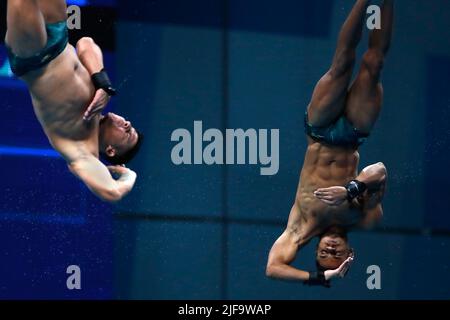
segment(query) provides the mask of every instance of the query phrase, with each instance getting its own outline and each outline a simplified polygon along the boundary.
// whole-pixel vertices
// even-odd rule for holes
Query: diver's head
[[[331,227],[321,235],[316,251],[316,263],[319,270],[326,270],[335,269],[339,267],[349,256],[353,256],[353,249],[349,246],[348,242],[347,233],[345,229],[337,227]]]
[[[100,120],[99,129],[99,150],[101,155],[105,160],[114,165],[125,164],[132,160],[139,150],[143,137],[132,125],[130,121],[126,121],[124,118],[113,113],[109,113],[102,116]]]

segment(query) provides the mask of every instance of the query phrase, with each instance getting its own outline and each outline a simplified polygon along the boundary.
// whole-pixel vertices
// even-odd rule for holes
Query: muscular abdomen
[[[326,146],[322,144],[310,141],[306,154],[298,188],[296,198],[297,205],[300,209],[302,215],[312,218],[321,224],[327,223],[345,225],[351,225],[357,222],[360,218],[360,214],[359,210],[348,203],[347,201],[339,206],[330,206],[314,197],[314,191],[320,188],[325,188],[333,186],[343,186],[356,177],[359,160],[359,153],[355,150],[346,149]]]
[[[34,109],[37,117],[50,139],[53,135],[65,137],[84,139],[93,130],[85,130],[82,118],[88,104],[92,99],[95,92],[94,88],[91,82],[89,74],[85,68],[80,62],[73,47],[69,44],[64,51],[55,59],[42,69],[31,72],[22,78],[27,82],[32,97]]]

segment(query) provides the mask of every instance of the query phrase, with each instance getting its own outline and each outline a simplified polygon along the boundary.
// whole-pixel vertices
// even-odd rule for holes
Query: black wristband
[[[316,271],[310,271],[309,274],[309,279],[303,282],[306,284],[310,286],[323,286],[329,288],[331,287],[330,281],[325,279],[324,271],[320,271],[314,272]]]
[[[347,199],[350,201],[362,194],[367,190],[367,188],[366,184],[360,181],[356,180],[351,180],[345,187],[347,191]]]
[[[102,69],[100,72],[96,73],[91,76],[92,81],[96,90],[101,89],[102,89],[106,92],[111,96],[115,96],[117,92],[115,88],[113,88],[112,84],[105,69]]]

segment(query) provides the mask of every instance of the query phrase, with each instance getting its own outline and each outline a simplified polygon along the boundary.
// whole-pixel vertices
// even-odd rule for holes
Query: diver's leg
[[[30,57],[45,47],[47,40],[44,17],[40,9],[38,0],[8,0],[7,5],[7,31],[5,41],[15,54],[21,57]]]
[[[356,49],[362,34],[362,29],[364,24],[368,0],[357,0],[350,14],[344,24],[340,32],[336,49],[332,64],[329,70],[320,80],[315,87],[308,110],[308,116],[310,124],[314,126],[324,126],[328,125],[338,117],[343,111],[345,107],[345,102],[352,74],[355,61]]]
[[[381,110],[383,98],[383,90],[380,77],[385,57],[389,49],[392,34],[394,10],[394,0],[385,0],[383,4],[381,22],[382,24],[381,29],[376,29],[371,32],[369,43],[369,48],[364,55],[358,76],[351,87],[346,108],[346,114],[349,121],[359,130],[365,133],[369,133],[376,121]]]
[[[39,5],[45,21],[47,23],[54,23],[64,21],[67,19],[67,9],[66,0],[39,0]]]
[[[5,41],[15,54],[23,58],[32,56],[44,48],[47,42],[47,35],[45,25],[47,23],[53,23],[66,20],[66,0],[8,0],[7,5],[7,31]]]

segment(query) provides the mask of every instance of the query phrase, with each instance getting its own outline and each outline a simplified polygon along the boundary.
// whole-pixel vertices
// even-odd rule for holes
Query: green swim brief
[[[348,147],[355,148],[361,145],[370,135],[361,132],[354,127],[344,115],[340,116],[335,122],[328,126],[322,127],[312,126],[309,122],[308,118],[308,114],[306,111],[304,119],[305,129],[305,133],[315,140],[329,145],[335,146]]]
[[[68,31],[65,20],[58,23],[46,24],[47,38],[47,43],[45,47],[33,56],[26,58],[22,58],[14,54],[8,45],[6,45],[12,72],[18,77],[22,76],[29,72],[40,68],[46,65],[56,58],[59,54],[63,52],[67,45],[68,41]]]

